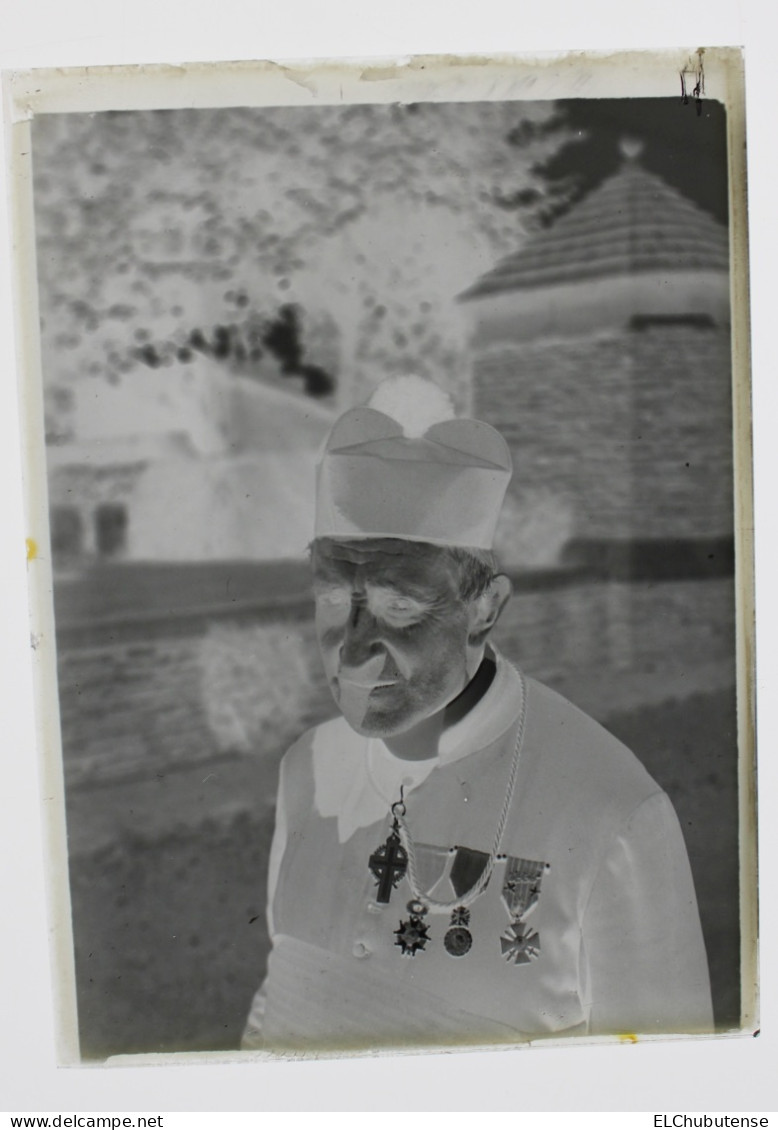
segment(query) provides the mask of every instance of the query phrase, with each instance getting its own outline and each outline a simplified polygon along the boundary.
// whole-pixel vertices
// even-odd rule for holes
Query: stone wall
[[[146,639],[110,640],[61,647],[58,655],[60,712],[66,779],[71,786],[154,776],[157,772],[189,767],[224,754],[249,753],[275,762],[304,728],[333,711],[316,659],[312,622],[266,624],[249,617],[240,624],[212,620],[181,636],[159,624],[149,629]]]
[[[632,336],[633,437],[632,452],[633,506],[641,537],[712,536],[733,531],[732,406],[730,340],[727,331],[676,325],[636,331]]]
[[[106,622],[87,632],[76,628],[61,633],[59,652],[59,695],[66,774],[72,784],[152,775],[164,768],[184,767],[224,754],[249,754],[275,761],[302,730],[334,712],[318,659],[309,603],[248,612],[227,617],[221,612],[189,624],[166,620],[134,621],[122,631]],[[605,582],[562,572],[542,579],[516,576],[515,592],[494,637],[505,654],[531,674],[557,685],[576,698],[576,686],[587,686],[593,671],[611,679],[612,695],[601,700],[603,713],[639,705],[641,684],[631,684],[630,702],[623,702],[614,676],[627,671],[672,689],[673,681],[718,664],[716,681],[734,681],[734,588],[731,578],[657,583]],[[655,699],[664,693],[661,688],[645,695]]]
[[[474,414],[500,428],[512,448],[516,467],[512,489],[520,500],[541,487],[569,505],[574,515],[574,536],[581,538],[707,538],[732,532],[732,474],[730,344],[727,329],[676,324],[550,340],[506,343],[482,349],[474,363]]]
[[[545,592],[516,591],[495,632],[495,640],[502,651],[529,673],[573,692],[578,680],[585,682],[592,671],[602,672],[604,677],[627,671],[649,677],[666,672],[691,672],[714,663],[730,669],[734,684],[734,588],[730,577],[706,581],[644,582],[638,583],[585,581]],[[616,712],[624,707],[614,686],[612,709]]]

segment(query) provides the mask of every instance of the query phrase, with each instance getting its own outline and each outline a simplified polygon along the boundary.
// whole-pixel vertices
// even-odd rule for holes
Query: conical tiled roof
[[[531,238],[521,250],[507,257],[474,284],[461,298],[469,299],[507,291],[536,288],[611,276],[645,272],[702,271],[727,271],[729,262],[727,229],[659,177],[648,172],[633,159],[627,158],[618,172],[592,192],[552,226]]]

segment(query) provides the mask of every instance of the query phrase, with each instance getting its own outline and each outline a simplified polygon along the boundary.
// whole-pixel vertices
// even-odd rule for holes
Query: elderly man
[[[449,402],[435,386],[407,377],[379,387],[369,406],[349,410],[334,426],[319,467],[316,536],[312,549],[318,642],[329,685],[342,716],[306,733],[283,758],[270,868],[268,913],[272,945],[266,981],[253,1003],[243,1046],[310,1050],[391,1046],[515,1043],[531,1038],[590,1033],[706,1031],[712,1026],[707,964],[684,842],[669,800],[627,749],[573,705],[508,664],[488,640],[510,593],[510,582],[497,569],[490,547],[511,472],[510,452],[499,433],[481,421],[454,419]]]

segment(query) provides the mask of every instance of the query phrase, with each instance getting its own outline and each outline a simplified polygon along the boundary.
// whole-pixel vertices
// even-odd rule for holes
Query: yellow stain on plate
[[[629,1043],[634,1044],[638,1043],[638,1035],[631,1033],[620,1033],[619,1036],[620,1041],[624,1043]]]
[[[34,538],[29,537],[25,539],[26,543],[26,560],[29,562],[37,558],[38,550],[37,544]]]

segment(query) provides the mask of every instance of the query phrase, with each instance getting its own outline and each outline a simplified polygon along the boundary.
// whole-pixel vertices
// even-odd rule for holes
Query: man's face
[[[389,538],[352,542],[321,538],[313,545],[313,561],[317,635],[330,690],[350,726],[361,734],[383,737],[401,734],[445,707],[467,684],[468,603],[460,599],[457,569],[441,551],[429,546]]]

